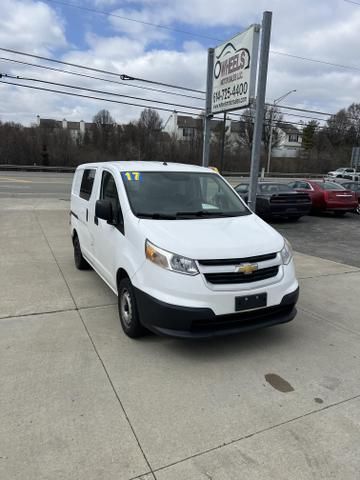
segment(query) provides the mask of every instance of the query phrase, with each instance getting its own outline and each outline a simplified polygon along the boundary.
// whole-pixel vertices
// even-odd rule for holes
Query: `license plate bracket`
[[[235,311],[239,311],[253,309],[257,308],[266,307],[267,303],[267,293],[259,293],[259,294],[240,296],[242,297],[235,297]]]

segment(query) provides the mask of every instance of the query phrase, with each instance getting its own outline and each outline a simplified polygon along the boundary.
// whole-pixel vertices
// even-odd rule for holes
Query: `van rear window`
[[[80,190],[80,197],[88,201],[91,195],[95,176],[96,170],[94,169],[85,169],[83,175]]]

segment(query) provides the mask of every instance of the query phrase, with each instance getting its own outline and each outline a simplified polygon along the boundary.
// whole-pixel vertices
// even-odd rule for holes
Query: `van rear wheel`
[[[118,308],[120,320],[124,333],[131,338],[138,338],[144,335],[146,331],[140,322],[133,286],[128,278],[124,278],[119,282],[118,289]]]
[[[81,270],[85,270],[90,269],[90,266],[83,256],[81,250],[79,239],[77,235],[75,235],[73,240],[74,256],[74,262],[77,269]]]

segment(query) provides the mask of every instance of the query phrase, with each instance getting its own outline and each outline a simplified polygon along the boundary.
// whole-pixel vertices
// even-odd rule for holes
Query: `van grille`
[[[220,284],[239,284],[256,282],[274,277],[278,274],[279,266],[273,266],[271,267],[265,268],[257,270],[251,274],[245,274],[241,272],[232,272],[210,273],[205,273],[204,275],[208,283],[219,285]]]
[[[198,260],[199,265],[208,266],[219,266],[234,265],[238,265],[244,263],[256,263],[271,260],[276,258],[277,253],[269,253],[271,254],[266,254],[258,256],[249,257],[243,258],[224,259]]]

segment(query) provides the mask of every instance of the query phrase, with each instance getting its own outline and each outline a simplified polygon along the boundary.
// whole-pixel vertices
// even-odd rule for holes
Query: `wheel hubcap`
[[[130,294],[127,290],[123,290],[120,301],[120,306],[121,316],[125,325],[128,329],[131,325],[132,319],[132,307]]]

